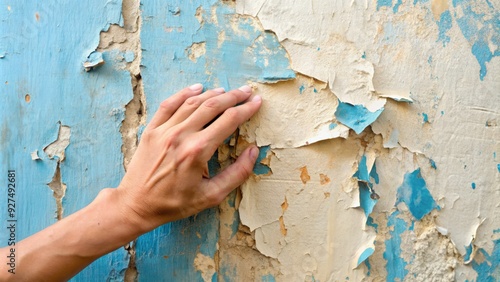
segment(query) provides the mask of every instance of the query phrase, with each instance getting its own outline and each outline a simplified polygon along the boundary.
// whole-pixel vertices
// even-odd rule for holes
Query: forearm
[[[5,263],[0,264],[0,281],[63,281],[69,279],[99,257],[112,251],[135,239],[142,232],[128,219],[116,189],[104,189],[90,205],[47,228],[23,240],[16,244],[16,264],[15,275],[8,272],[9,266]],[[11,247],[0,249],[0,257],[5,258],[10,252]]]

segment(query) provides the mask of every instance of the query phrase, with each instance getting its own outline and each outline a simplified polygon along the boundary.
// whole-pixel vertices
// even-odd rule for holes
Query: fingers
[[[250,146],[239,156],[235,163],[229,166],[216,176],[209,180],[207,189],[208,199],[210,199],[209,205],[212,206],[218,205],[229,193],[244,182],[251,174],[259,152],[258,148],[255,146]]]
[[[185,121],[185,125],[193,131],[197,131],[201,129],[208,123],[215,119],[218,115],[240,103],[246,100],[250,97],[251,93],[251,88],[248,86],[244,86],[237,90],[233,90],[225,94],[217,96],[207,100],[200,105]]]
[[[215,89],[206,91],[203,94],[191,97],[185,100],[183,104],[179,108],[161,127],[169,128],[186,120],[202,103],[211,98],[226,92],[223,88],[217,88]]]
[[[262,103],[261,96],[254,96],[248,101],[241,105],[227,109],[224,113],[211,124],[200,132],[200,138],[204,138],[208,143],[214,147],[204,151],[202,158],[205,159],[209,158],[220,144],[237,129],[239,125],[246,121],[258,111]]]
[[[160,104],[159,108],[146,128],[147,129],[152,129],[157,127],[161,125],[171,118],[180,106],[189,98],[196,95],[200,94],[203,88],[202,84],[198,83],[183,89],[171,97],[165,100]]]

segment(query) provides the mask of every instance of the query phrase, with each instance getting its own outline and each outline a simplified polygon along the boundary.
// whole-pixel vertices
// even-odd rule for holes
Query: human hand
[[[250,175],[258,154],[258,148],[252,145],[244,151],[234,163],[212,178],[208,179],[207,163],[220,144],[237,129],[237,127],[257,112],[261,105],[260,96],[251,97],[252,90],[248,85],[226,93],[220,88],[202,93],[202,84],[196,84],[182,90],[161,103],[158,110],[144,131],[139,145],[128,167],[127,172],[117,190],[120,200],[125,204],[124,213],[142,233],[149,231],[162,224],[189,216],[208,208],[218,205],[232,190],[244,182]]]

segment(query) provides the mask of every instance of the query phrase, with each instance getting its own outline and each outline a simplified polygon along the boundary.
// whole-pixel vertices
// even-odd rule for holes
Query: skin
[[[9,266],[4,263],[0,263],[0,281],[64,281],[69,279],[98,258],[132,241],[139,236],[163,224],[195,214],[207,208],[216,206],[234,189],[243,183],[250,175],[258,154],[257,147],[251,146],[245,150],[233,164],[212,178],[208,178],[207,162],[221,143],[235,131],[237,127],[257,112],[262,102],[259,96],[251,97],[251,88],[246,86],[225,93],[222,88],[202,92],[202,84],[196,84],[182,90],[163,102],[142,135],[140,143],[119,186],[102,190],[93,202],[81,210],[65,218],[16,244],[16,275],[8,272]],[[0,248],[0,256],[5,261],[10,252],[10,247]]]

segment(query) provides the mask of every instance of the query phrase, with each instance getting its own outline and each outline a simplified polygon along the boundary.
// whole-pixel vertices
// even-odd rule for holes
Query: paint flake
[[[438,208],[438,206],[434,200],[427,187],[426,183],[421,174],[420,168],[410,173],[405,174],[404,180],[402,185],[398,188],[396,205],[402,202],[404,202],[414,217],[418,220],[420,220],[434,209]]]

